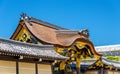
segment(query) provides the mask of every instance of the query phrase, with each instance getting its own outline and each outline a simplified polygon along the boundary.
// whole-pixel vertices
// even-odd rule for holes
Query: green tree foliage
[[[105,58],[111,60],[116,61],[120,61],[120,56],[108,56]]]

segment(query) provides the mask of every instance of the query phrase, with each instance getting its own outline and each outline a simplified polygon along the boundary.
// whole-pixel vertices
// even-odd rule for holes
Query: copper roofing
[[[33,17],[29,16],[25,13],[21,14],[21,20],[23,20],[24,19],[30,21],[28,22],[32,22],[42,25],[52,28],[59,30],[69,30],[67,29],[62,27],[49,23],[45,21],[40,20]]]
[[[44,25],[45,26],[53,28],[59,30],[68,30],[68,29],[55,25],[41,20],[31,17],[28,18],[30,18],[29,21],[32,22]]]
[[[33,56],[37,58],[47,58],[45,59],[49,58],[47,59],[61,60],[65,60],[66,58],[67,57],[62,56],[56,52],[54,51],[54,47],[51,45],[42,45],[32,44],[20,42],[12,40],[1,39],[0,37],[0,52],[10,53],[22,55]]]
[[[56,27],[52,25],[52,28],[50,25],[52,24],[47,25],[49,24],[46,25],[46,24],[42,22],[41,24],[41,20],[36,20],[36,19],[31,17],[27,17],[27,19],[22,19],[22,20],[25,24],[26,27],[30,33],[38,39],[42,41],[50,44],[54,44],[64,46],[69,46],[73,44],[77,39],[81,39],[79,40],[84,39],[82,40],[90,42],[92,41],[89,41],[88,36],[88,31],[86,30],[75,31],[62,28],[58,27],[60,28],[57,27],[56,29]]]

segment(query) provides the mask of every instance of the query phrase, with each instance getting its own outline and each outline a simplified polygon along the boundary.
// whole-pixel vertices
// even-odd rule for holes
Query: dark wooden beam
[[[17,58],[16,63],[16,74],[19,74],[19,63]]]
[[[35,68],[36,74],[38,74],[38,65],[36,61],[35,66]]]

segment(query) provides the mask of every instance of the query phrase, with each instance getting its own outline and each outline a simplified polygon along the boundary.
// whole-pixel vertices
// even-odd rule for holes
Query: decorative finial
[[[84,29],[84,30],[79,31],[79,34],[83,34],[88,36],[86,37],[89,37],[89,30],[88,29]]]
[[[83,30],[87,33],[85,34],[89,34],[89,30],[87,29]]]
[[[28,19],[28,17],[26,13],[22,13],[21,16],[22,21],[24,19]]]
[[[26,14],[27,13],[22,13],[21,16],[20,20],[21,19],[22,20],[26,20],[29,24],[29,25],[33,26],[32,25],[30,22],[31,17]]]
[[[84,31],[83,29],[83,34],[86,34],[89,38],[89,31],[90,30],[86,29]]]

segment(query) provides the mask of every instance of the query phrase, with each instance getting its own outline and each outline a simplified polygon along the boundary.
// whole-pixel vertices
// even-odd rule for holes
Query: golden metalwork
[[[23,27],[17,35],[15,39],[16,40],[23,42],[34,43],[34,42],[31,38],[31,36],[28,31],[24,28]],[[38,41],[37,44],[42,44],[42,43]]]
[[[97,68],[110,69],[110,70],[114,67],[112,65],[108,65],[104,64],[100,59],[92,65],[87,68],[90,69],[97,69]]]
[[[60,63],[60,70],[65,70],[65,65],[66,67],[65,61],[64,61]]]

